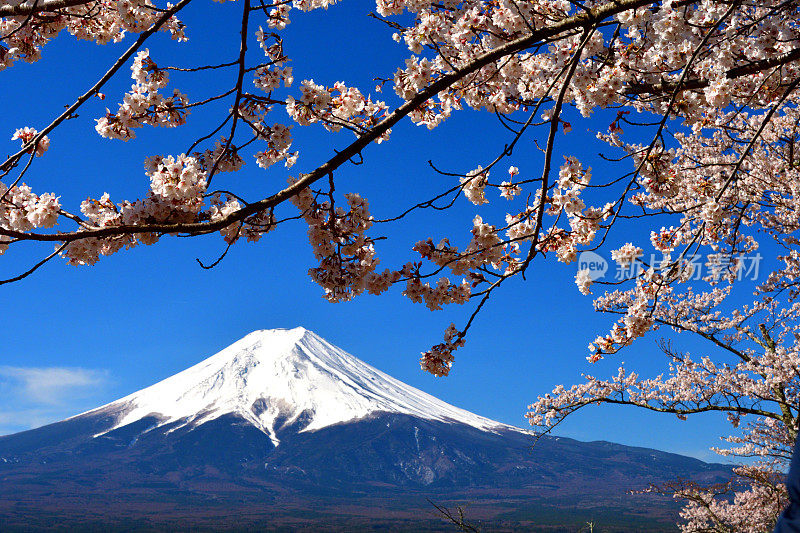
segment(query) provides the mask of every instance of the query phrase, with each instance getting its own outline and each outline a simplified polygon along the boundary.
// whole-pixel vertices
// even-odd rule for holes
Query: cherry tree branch
[[[311,172],[301,176],[299,180],[280,191],[259,201],[251,203],[225,217],[211,222],[169,223],[112,226],[53,234],[47,234],[0,229],[0,234],[24,240],[71,242],[79,239],[106,237],[125,234],[158,233],[184,233],[196,235],[212,233],[250,216],[281,204],[318,180],[328,175],[383,135],[393,126],[432,97],[483,67],[504,57],[524,50],[545,39],[577,29],[589,27],[604,19],[625,11],[652,4],[654,0],[616,0],[553,23],[528,35],[512,41],[480,55],[466,65],[437,79],[399,107],[369,131],[365,132],[355,141]],[[36,137],[39,138],[53,129],[99,89],[136,50],[147,37],[158,29],[172,15],[192,0],[182,0],[161,17],[157,23],[139,37],[136,42],[117,62],[107,74],[63,114]],[[25,152],[26,148],[8,159],[13,160]],[[7,161],[0,169],[9,165]]]
[[[759,73],[800,60],[800,47],[777,56],[753,62],[749,64],[732,68],[725,72],[726,78],[731,80]],[[670,94],[676,91],[703,89],[709,85],[709,80],[694,78],[696,79],[685,79],[677,83],[665,81],[657,84],[648,84],[640,82],[633,83],[628,86],[627,94],[634,95],[654,94],[652,95]]]
[[[94,3],[96,0],[28,0],[16,5],[9,5],[11,4],[0,5],[0,17],[15,16],[22,16],[46,12],[52,12],[61,9]]]
[[[43,129],[29,142],[24,145],[21,150],[6,159],[0,166],[0,171],[6,173],[17,164],[22,155],[37,147],[42,138],[75,113],[79,108],[102,88],[127,61],[130,57],[134,55],[149,37],[156,32],[172,17],[193,0],[180,0],[179,2],[164,12],[148,29],[141,33],[135,42],[121,55],[107,72],[89,89],[85,92],[59,116]]]

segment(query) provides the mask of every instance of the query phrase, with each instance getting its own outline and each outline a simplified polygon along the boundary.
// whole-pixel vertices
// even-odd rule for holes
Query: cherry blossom
[[[29,127],[26,127],[16,130],[11,139],[14,140],[20,139],[24,147],[35,140],[38,134],[36,129]],[[48,136],[44,135],[36,142],[35,147],[28,150],[34,152],[36,156],[42,156],[49,148],[50,144],[50,140]]]

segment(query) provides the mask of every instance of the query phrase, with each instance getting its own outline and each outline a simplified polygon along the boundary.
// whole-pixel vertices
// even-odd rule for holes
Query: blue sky
[[[464,324],[472,306],[454,307],[432,313],[400,296],[399,288],[382,297],[365,296],[345,304],[328,304],[306,273],[314,263],[302,224],[286,225],[255,244],[238,243],[214,270],[202,270],[195,260],[213,261],[225,248],[218,235],[189,239],[165,238],[155,246],[142,247],[103,259],[94,267],[69,267],[58,259],[24,281],[0,287],[5,333],[0,352],[0,435],[67,417],[138,390],[202,360],[253,330],[302,325],[385,372],[460,407],[511,424],[524,426],[526,405],[555,385],[579,382],[581,373],[610,376],[620,358],[591,365],[585,361],[587,344],[610,327],[611,318],[593,313],[591,297],[582,296],[574,286],[575,265],[535,264],[526,280],[512,280],[489,302],[475,324],[450,376],[437,379],[419,370],[419,353],[440,340],[448,323]],[[51,134],[51,150],[37,161],[25,180],[38,192],[54,191],[66,207],[75,209],[83,198],[109,192],[114,200],[139,198],[148,188],[141,164],[145,155],[180,153],[231,104],[190,115],[187,127],[176,130],[143,128],[132,143],[110,141],[95,135],[93,119],[116,107],[131,82],[126,66],[104,90],[106,100],[93,99],[78,116]],[[509,137],[489,114],[460,113],[432,132],[405,123],[395,127],[390,142],[366,149],[364,165],[343,167],[336,174],[338,192],[358,191],[368,198],[375,217],[391,216],[453,184],[454,178],[439,177],[427,165],[428,159],[444,170],[464,173],[493,158]],[[382,96],[374,94],[373,76],[390,77],[409,52],[391,40],[391,30],[366,16],[373,7],[367,2],[344,2],[325,11],[295,16],[285,35],[285,52],[291,57],[296,83],[308,77],[329,85],[340,79],[397,105],[389,86]],[[6,154],[18,149],[10,134],[21,126],[42,127],[97,78],[131,41],[102,47],[63,36],[44,50],[44,60],[32,65],[20,64],[2,73],[3,95],[0,105]],[[586,408],[559,427],[558,434],[585,440],[607,440],[711,458],[707,450],[730,428],[719,416],[701,416],[685,421],[619,407]],[[238,5],[198,2],[183,14],[191,42],[176,45],[162,34],[148,46],[158,65],[188,66],[232,60],[238,49]],[[462,248],[469,240],[470,219],[476,214],[499,224],[506,206],[475,207],[461,198],[450,213],[422,212],[402,224],[376,228],[371,234],[390,237],[377,245],[383,266],[397,266],[416,258],[409,248],[419,239],[448,237]],[[350,133],[331,134],[320,128],[293,128],[302,157],[295,168],[263,171],[249,158],[244,172],[215,178],[215,185],[242,192],[254,200],[282,186],[287,176],[312,169],[353,140]],[[557,162],[567,153],[589,161],[599,179],[609,170],[595,155],[601,148],[590,129],[605,129],[611,119],[603,113],[588,122],[572,116],[573,132],[559,139]],[[232,84],[235,71],[184,78],[173,75],[173,84],[196,101]],[[664,371],[664,361],[651,336],[623,354],[622,360],[646,375]],[[1,257],[0,275],[7,278],[25,269],[51,248],[20,246]],[[520,167],[522,177],[540,174],[541,155],[528,140],[508,163]],[[607,251],[641,233],[642,228],[628,227],[613,236]],[[287,114],[277,109],[276,122],[290,123]],[[364,25],[364,31],[344,31],[355,24]]]

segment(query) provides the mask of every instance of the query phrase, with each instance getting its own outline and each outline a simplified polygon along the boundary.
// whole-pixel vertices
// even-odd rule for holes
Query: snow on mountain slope
[[[156,384],[86,414],[101,410],[117,414],[117,422],[109,431],[152,415],[159,416],[160,425],[179,422],[171,431],[189,424],[198,425],[230,413],[240,416],[268,435],[276,446],[279,442],[276,430],[303,417],[304,431],[313,431],[335,424],[361,418],[375,412],[401,413],[431,420],[463,423],[486,431],[509,430],[522,431],[455,407],[393,378],[334,346],[312,332],[300,327],[291,330],[279,329],[255,331],[202,362]]]

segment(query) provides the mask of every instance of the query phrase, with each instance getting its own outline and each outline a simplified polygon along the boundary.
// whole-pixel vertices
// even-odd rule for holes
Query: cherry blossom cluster
[[[612,204],[608,203],[601,208],[587,207],[581,197],[591,179],[591,168],[585,168],[575,157],[567,157],[565,163],[560,167],[558,180],[548,199],[546,214],[554,216],[566,216],[570,229],[566,232],[554,225],[547,236],[542,240],[540,248],[544,250],[554,250],[559,261],[569,264],[576,260],[578,246],[587,246],[593,242],[603,221],[612,215]]]
[[[239,155],[236,146],[228,142],[227,138],[223,137],[218,141],[216,141],[213,150],[209,149],[205,151],[199,161],[207,173],[214,169],[215,173],[235,172],[241,169],[244,164],[244,160]]]
[[[696,359],[687,354],[664,348],[670,359],[668,376],[644,379],[622,367],[610,380],[587,376],[584,383],[566,387],[560,386],[531,404],[528,415],[531,423],[544,429],[551,427],[583,406],[608,402],[639,407],[673,414],[683,419],[695,413],[710,411],[724,412],[737,432],[726,439],[733,446],[713,449],[724,456],[757,458],[753,466],[740,469],[741,483],[731,489],[732,500],[714,490],[697,487],[677,492],[675,496],[688,502],[682,513],[684,531],[701,531],[713,527],[738,531],[768,531],[786,502],[781,472],[788,463],[797,433],[800,398],[800,350],[799,333],[800,303],[769,297],[738,309],[726,305],[732,285],[695,292],[690,286],[681,293],[668,290],[658,294],[658,304],[651,307],[651,327],[668,326],[679,332],[697,333],[734,359],[719,363],[708,354]],[[597,299],[600,310],[623,314],[635,305],[636,291],[614,291]],[[616,327],[623,332],[617,342],[627,342],[624,323]],[[741,425],[744,417],[755,417],[749,423]],[[762,291],[770,291],[772,287],[761,287]]]
[[[206,188],[206,173],[197,158],[181,154],[177,157],[169,156],[164,157],[156,156],[147,159],[145,163],[146,174],[150,179],[150,188],[154,196],[161,200],[172,203],[175,210],[197,212],[202,204],[203,195]]]
[[[59,200],[53,193],[35,194],[30,187],[24,184],[15,185],[10,188],[0,183],[0,255],[8,249],[9,238],[1,233],[3,229],[21,232],[29,231],[38,228],[51,228],[57,223],[61,207]]]
[[[186,107],[189,103],[188,98],[175,88],[171,97],[164,97],[159,91],[167,86],[169,81],[168,72],[158,67],[149,55],[149,49],[138,52],[131,67],[134,84],[116,113],[112,113],[108,110],[105,116],[97,119],[95,129],[103,137],[125,141],[135,138],[133,129],[148,125],[167,127],[174,127],[184,124],[188,111]]]
[[[512,182],[515,176],[519,175],[519,170],[516,166],[511,166],[508,171],[509,177],[508,181],[503,181],[499,187],[501,196],[507,200],[511,200],[522,192],[522,188],[518,185],[513,184]]]
[[[234,243],[243,235],[248,242],[256,242],[265,234],[275,229],[276,223],[273,213],[269,211],[263,211],[257,214],[249,216],[241,222],[235,222],[221,229],[220,233],[225,241],[230,245]],[[216,193],[209,198],[211,204],[206,213],[209,219],[213,222],[230,217],[240,210],[242,206],[238,200],[227,195]]]
[[[291,127],[280,123],[274,123],[270,125],[267,121],[269,112],[274,108],[261,99],[249,96],[242,99],[236,113],[250,128],[255,140],[266,142],[266,147],[253,154],[259,167],[266,169],[278,162],[283,161],[287,168],[295,164],[299,156],[299,151],[289,151],[293,143],[291,133]]]
[[[39,12],[30,17],[23,15],[10,16],[0,18],[0,35],[4,36],[0,41],[0,70],[10,67],[15,61],[20,59],[29,63],[37,61],[41,58],[42,48],[57,36],[63,29],[79,39],[93,41],[99,44],[121,41],[125,36],[126,31],[139,33],[148,28],[161,17],[161,11],[149,0],[98,0],[59,9],[53,12]],[[181,41],[186,40],[183,23],[173,16],[168,19],[161,29],[170,33],[173,39]],[[20,2],[11,2],[12,5]]]
[[[267,141],[267,149],[259,151],[255,155],[258,166],[263,168],[267,168],[280,161],[284,161],[284,165],[288,168],[294,165],[299,155],[299,151],[289,152],[292,145],[291,131],[291,127],[276,123],[269,127],[263,126],[258,127],[258,135],[260,139]]]
[[[268,66],[264,66],[256,69],[254,75],[254,86],[257,88],[266,92],[270,92],[274,89],[276,89],[282,85],[290,88],[293,82],[292,67],[278,68],[272,68]]]
[[[489,172],[480,166],[472,171],[468,172],[466,176],[460,179],[462,190],[466,198],[472,203],[476,205],[489,203],[485,196],[485,189],[488,182]]]
[[[766,70],[731,79],[725,71],[740,62],[750,62],[790,52],[798,31],[796,25],[786,25],[778,13],[785,9],[776,2],[737,6],[736,15],[726,14],[727,4],[706,0],[686,6],[664,1],[657,9],[630,9],[621,11],[616,17],[621,31],[610,40],[599,32],[592,33],[584,45],[579,64],[565,98],[587,117],[594,109],[619,104],[630,105],[640,111],[664,112],[671,99],[650,88],[667,86],[680,80],[694,48],[702,45],[725,51],[696,57],[691,67],[692,76],[702,81],[697,89],[686,91],[679,95],[670,111],[696,123],[708,112],[723,108],[734,102],[747,102],[755,93],[760,104],[775,96],[769,91],[758,91],[758,87],[780,85]],[[378,4],[379,14],[394,15],[407,11],[417,16],[414,25],[395,34],[395,40],[405,42],[411,52],[421,55],[427,46],[439,52],[432,58],[413,56],[394,74],[395,90],[403,99],[409,99],[434,80],[468,63],[481,53],[492,50],[552,21],[574,15],[579,8],[564,1],[500,2],[478,6],[471,3],[442,7],[425,2],[380,0]],[[411,118],[433,128],[464,104],[475,109],[486,108],[510,113],[546,95],[577,47],[581,36],[571,35],[557,40],[538,53],[524,52],[504,58],[481,69],[464,84],[456,83],[416,110]],[[797,67],[793,65],[780,75],[790,79],[797,74]],[[706,32],[716,21],[720,21],[711,38],[704,38]],[[654,155],[651,172],[658,172],[658,155]],[[667,176],[657,174],[654,186]]]
[[[642,249],[633,245],[632,243],[627,243],[618,249],[611,252],[611,258],[619,264],[619,265],[624,267],[629,265],[636,261],[643,253]]]
[[[680,530],[687,533],[705,531],[733,531],[745,533],[757,533],[774,530],[777,516],[781,513],[790,500],[781,475],[769,468],[740,466],[734,469],[738,477],[738,483],[730,483],[726,490],[705,490],[696,486],[689,486],[674,492],[674,497],[688,502],[679,514],[684,521],[680,525]],[[728,497],[731,492],[733,497]]]
[[[373,102],[369,96],[365,96],[356,88],[347,86],[342,82],[337,82],[331,87],[327,87],[317,84],[312,80],[303,80],[301,84],[301,97],[299,101],[289,95],[286,100],[286,109],[290,116],[300,125],[306,125],[319,122],[330,131],[336,132],[344,128],[351,129],[357,133],[374,127],[386,113],[387,105],[380,101]],[[388,139],[388,130],[378,141]]]
[[[443,305],[454,303],[459,304],[464,304],[469,300],[471,293],[471,284],[464,279],[460,284],[453,284],[448,277],[440,277],[435,285],[431,286],[431,283],[423,283],[417,275],[412,275],[408,280],[403,294],[413,302],[418,303],[424,302],[427,307],[431,310],[437,310],[441,309]]]
[[[572,263],[577,259],[578,247],[591,245],[604,221],[612,215],[612,204],[608,203],[601,208],[587,207],[581,196],[591,179],[591,169],[585,168],[575,157],[567,157],[564,164],[560,167],[558,180],[543,199],[540,188],[533,204],[518,214],[506,216],[508,237],[514,241],[538,239],[535,246],[542,252],[553,252],[558,261],[568,264]],[[543,214],[553,217],[555,222],[540,235],[536,236],[539,205],[544,202]],[[587,272],[579,272],[575,279],[579,289],[584,294],[589,294],[592,281]],[[557,222],[565,218],[570,229],[562,227]]]
[[[198,158],[181,154],[177,156],[154,156],[145,160],[145,173],[150,179],[150,193],[146,198],[132,202],[126,201],[114,204],[107,193],[98,200],[90,198],[81,203],[81,212],[87,219],[80,230],[86,231],[96,228],[112,226],[134,226],[155,222],[194,222],[203,207],[206,187],[206,172]],[[107,256],[140,243],[149,245],[157,242],[159,235],[151,232],[141,232],[103,238],[90,237],[71,241],[61,253],[71,265],[91,265],[96,263],[101,256]]]
[[[712,406],[720,410],[738,413],[757,412],[760,408],[760,398],[769,398],[774,396],[769,384],[760,379],[757,372],[765,368],[759,362],[741,363],[735,367],[719,366],[706,356],[697,362],[686,354],[673,358],[669,376],[641,380],[636,372],[627,372],[623,366],[619,367],[617,375],[607,381],[587,375],[585,383],[566,388],[559,386],[552,393],[541,396],[529,408],[528,416],[532,424],[545,427],[553,425],[581,406],[608,401],[671,410],[680,416],[707,409]]]
[[[452,352],[464,345],[463,334],[458,330],[454,324],[450,324],[446,330],[444,336],[444,342],[433,346],[429,351],[423,352],[420,361],[421,368],[437,377],[443,377],[448,375],[452,366],[454,359]]]
[[[456,247],[450,244],[449,240],[444,239],[436,246],[431,239],[417,242],[413,248],[422,258],[430,261],[442,268],[447,268],[456,276],[467,276],[474,286],[485,279],[479,271],[485,268],[491,268],[495,270],[511,270],[517,261],[513,256],[518,254],[518,248],[503,243],[496,227],[483,221],[482,217],[476,215],[473,219],[472,238],[462,252]],[[460,300],[453,303],[464,303]],[[466,287],[470,284],[461,283]]]
[[[15,140],[19,139],[22,143],[23,147],[32,142],[37,136],[39,132],[35,128],[27,127],[16,130],[11,139]],[[28,150],[28,153],[34,152],[36,156],[41,156],[49,149],[50,143],[49,136],[45,135],[41,137],[36,145]]]
[[[332,197],[319,203],[312,190],[304,189],[292,198],[292,203],[300,210],[302,217],[309,226],[308,237],[319,266],[309,270],[310,277],[325,290],[325,298],[333,302],[349,300],[365,291],[378,295],[400,278],[400,272],[375,273],[379,261],[376,256],[373,242],[365,233],[372,225],[372,217],[369,213],[368,201],[357,194],[344,194],[349,209],[335,206]],[[295,183],[295,179],[290,179],[289,184]]]
[[[773,418],[760,417],[748,422],[743,433],[727,437],[723,440],[735,446],[729,447],[713,447],[713,451],[723,456],[734,457],[744,457],[757,458],[762,465],[778,462],[785,462],[790,460],[794,443],[791,432],[786,430],[782,422]],[[735,428],[741,424],[742,415],[738,413],[730,413],[728,417],[729,421]],[[781,466],[777,464],[772,466]]]

